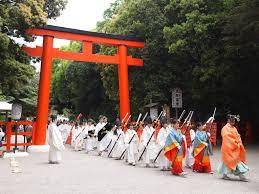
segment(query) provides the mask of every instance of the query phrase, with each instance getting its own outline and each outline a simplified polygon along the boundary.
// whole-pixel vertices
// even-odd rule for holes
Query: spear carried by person
[[[191,115],[192,111],[190,111],[184,121],[181,127],[179,128],[181,128],[186,124],[189,119]]]
[[[140,156],[138,161],[139,161],[143,158],[142,157],[144,154],[151,140],[155,133],[155,132],[154,130],[147,143],[147,144],[144,149],[141,155]]]
[[[136,131],[139,138],[141,137],[143,129],[143,126],[144,122],[148,115],[148,113],[147,111],[142,120],[143,121],[138,122],[136,126],[137,130]]]
[[[141,126],[142,124],[142,122],[143,124],[148,114],[148,111],[143,118],[141,122],[139,122]],[[127,149],[126,147],[125,150],[124,150],[119,158],[119,159],[123,159],[124,156]],[[128,144],[130,145],[130,144],[133,140],[135,136],[135,133],[130,140]],[[139,128],[139,126],[136,131],[136,134],[138,132]]]
[[[128,112],[127,112],[124,117],[121,121],[120,125],[121,125],[122,130],[124,130],[125,121],[128,115]]]
[[[74,121],[70,130],[69,135],[65,143],[66,144],[67,144],[71,145],[72,141],[72,133],[74,126],[75,128],[76,122],[76,121],[80,120],[80,119],[83,115],[80,113],[77,117],[75,123]]]
[[[111,154],[119,139],[121,135],[120,133],[116,140],[111,150],[108,155],[109,158]]]
[[[121,123],[123,125],[126,118],[127,118],[128,114],[128,111],[122,120]]]
[[[185,121],[181,127],[180,126],[181,131],[183,131],[183,135],[185,135],[187,132],[190,125],[191,121],[194,111],[190,111],[190,112],[185,120]],[[186,129],[184,131],[182,130],[184,129],[185,125],[186,123]]]
[[[123,159],[125,153],[127,149],[126,147],[125,150],[124,150],[119,158],[120,160]],[[130,145],[133,140],[135,136],[135,134],[133,134],[133,135],[128,143]]]
[[[215,118],[216,111],[216,107],[215,106],[214,111],[212,117],[210,117],[210,119],[206,122],[209,123],[210,123],[210,125],[207,131],[208,134],[209,132],[208,136],[209,134],[208,142],[207,142],[209,147],[209,151],[211,155],[213,154],[212,145],[210,139],[211,131],[213,124],[213,122]]]
[[[125,133],[127,131],[124,129],[127,129],[127,126],[131,117],[131,115],[129,115],[129,116],[124,124],[122,128]]]
[[[142,113],[139,114],[136,124],[134,125],[137,126],[138,126],[140,120],[142,116]]]
[[[178,120],[180,123],[181,121],[181,120],[183,117],[186,111],[184,110],[183,110]]]

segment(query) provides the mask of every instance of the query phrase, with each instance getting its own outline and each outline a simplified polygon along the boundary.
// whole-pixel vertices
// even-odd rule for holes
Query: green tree
[[[167,22],[167,19],[164,14],[164,6],[165,2],[163,1],[139,0],[135,1],[128,0],[130,1],[122,1],[119,3],[113,5],[105,16],[106,20],[103,22],[97,24],[97,30],[103,32],[113,33],[127,35],[133,35],[145,39],[146,46],[143,51],[139,50],[129,50],[129,54],[138,57],[142,57],[145,62],[145,66],[141,68],[137,68],[133,67],[129,68],[130,91],[131,103],[133,114],[137,114],[138,112],[143,111],[143,106],[148,103],[151,99],[154,101],[167,102],[170,98],[170,89],[171,81],[175,78],[173,73],[168,77],[166,77],[168,70],[171,69],[172,59],[164,45],[165,43],[163,36],[163,29]],[[103,83],[107,93],[111,99],[118,100],[118,89],[117,66],[102,66],[100,69]],[[102,52],[108,53],[106,49]]]
[[[131,105],[131,109],[134,115],[143,110],[145,104],[151,100],[171,104],[170,90],[175,87],[183,88],[184,95],[184,108],[189,109],[194,109],[196,119],[202,120],[208,117],[214,106],[218,107],[218,115],[223,116],[229,110],[239,112],[243,118],[258,118],[258,88],[253,87],[258,81],[258,18],[258,2],[254,0],[174,0],[116,0],[104,14],[104,20],[97,23],[96,31],[101,32],[139,37],[145,40],[145,49],[129,49],[128,54],[144,59],[145,67],[129,67],[129,74]],[[55,91],[62,96],[58,97],[60,103],[66,103],[65,107],[77,112],[83,111],[87,114],[91,114],[92,109],[96,109],[102,113],[102,106],[97,106],[95,99],[92,99],[91,94],[104,97],[98,103],[107,103],[107,107],[114,113],[118,113],[118,70],[116,65],[107,65],[93,66],[84,63],[72,62],[59,69],[56,74],[58,79]],[[115,47],[98,46],[94,53],[104,53],[108,55],[114,55],[117,51]],[[95,76],[96,80],[90,83],[88,77]],[[253,95],[247,95],[252,91]],[[66,92],[61,91],[62,87]]]
[[[30,58],[22,51],[20,47],[13,39],[13,37],[20,38],[24,38],[29,41],[33,40],[25,34],[26,29],[41,26],[47,23],[47,19],[54,18],[58,17],[66,4],[66,0],[30,0],[18,1],[2,0],[0,3],[0,70],[1,74],[0,79],[0,95],[5,96],[12,96],[19,99],[21,97],[18,95],[22,93],[21,89],[24,85],[29,84],[35,73],[35,69],[30,63]]]
[[[58,110],[59,113],[63,113],[67,110],[71,110],[69,112],[73,114],[77,114],[82,113],[86,117],[91,117],[97,119],[100,114],[106,114],[109,118],[114,119],[116,115],[113,109],[115,104],[106,97],[105,92],[103,87],[101,78],[100,74],[97,69],[97,65],[93,63],[78,62],[62,60],[55,60],[53,67],[52,86],[51,99],[51,103],[54,109]],[[62,48],[61,49],[65,51],[79,52],[81,49],[81,43],[71,41],[69,45]]]
[[[231,10],[227,16],[223,28],[224,59],[224,63],[228,68],[228,72],[232,78],[233,81],[227,84],[231,85],[229,92],[230,92],[229,96],[231,97],[231,108],[237,112],[241,109],[243,118],[248,119],[252,119],[258,123],[259,111],[257,107],[259,106],[258,100],[259,96],[259,88],[255,87],[259,80],[258,76],[259,72],[258,62],[259,58],[259,2],[256,0],[240,0],[233,10]]]
[[[104,21],[97,23],[97,30],[103,32],[127,35],[132,35],[145,39],[146,45],[142,52],[129,50],[129,54],[142,57],[146,65],[142,68],[130,68],[130,90],[133,112],[135,113],[142,109],[144,104],[149,102],[150,99],[164,103],[170,103],[170,89],[176,87],[181,87],[184,92],[184,106],[187,108],[192,108],[196,110],[196,117],[201,118],[207,117],[210,110],[215,106],[219,107],[220,114],[224,114],[230,110],[246,114],[249,110],[238,106],[243,98],[240,98],[242,91],[238,88],[241,86],[247,90],[252,89],[248,86],[257,81],[257,76],[247,80],[248,72],[254,75],[258,73],[257,65],[251,65],[257,60],[258,44],[258,40],[256,35],[258,22],[258,3],[254,0],[241,0],[237,1],[221,0],[212,1],[206,0],[173,0],[153,1],[145,0],[141,1],[126,0],[124,1],[117,1],[104,13]],[[110,99],[118,100],[118,95],[117,66],[105,66],[100,68],[103,84]],[[104,47],[101,51],[107,54],[114,54],[117,50]],[[257,96],[251,95],[250,99],[252,107]],[[243,69],[236,66],[242,61]],[[242,55],[236,50],[243,51]],[[240,75],[245,78],[247,79],[240,79]]]
[[[225,114],[231,107],[232,96],[230,95],[234,80],[234,75],[229,72],[229,66],[224,63],[223,54],[224,49],[223,42],[224,35],[223,35],[222,31],[226,17],[231,9],[236,6],[236,2],[219,0],[215,1],[201,0],[193,0],[189,1],[181,0],[172,0],[165,8],[167,16],[174,18],[164,29],[164,33],[166,41],[166,46],[169,50],[170,53],[180,56],[185,56],[185,60],[189,61],[184,65],[188,66],[188,73],[190,76],[189,85],[184,89],[190,91],[190,96],[187,97],[203,118],[213,106],[217,106],[219,111]]]

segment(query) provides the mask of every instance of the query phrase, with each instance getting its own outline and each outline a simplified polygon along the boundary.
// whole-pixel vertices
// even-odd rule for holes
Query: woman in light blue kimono
[[[213,174],[212,169],[211,171],[210,157],[208,156],[212,155],[212,151],[210,142],[209,141],[209,136],[205,130],[205,125],[203,125],[200,121],[197,125],[198,128],[196,134],[193,144],[193,155],[195,160],[193,166],[193,171],[196,172],[205,173],[209,173]]]
[[[173,127],[171,128],[168,136],[166,140],[165,145],[164,154],[167,159],[172,162],[172,167],[171,171],[173,175],[177,175],[182,176],[186,175],[187,173],[183,171],[183,159],[185,156],[186,152],[186,148],[184,139],[181,131],[179,127],[179,123],[178,120],[174,119],[173,119],[172,123]]]

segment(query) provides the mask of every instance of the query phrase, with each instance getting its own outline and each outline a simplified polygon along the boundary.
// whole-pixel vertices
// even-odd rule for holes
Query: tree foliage
[[[125,0],[115,2],[105,13],[104,21],[97,23],[97,30],[103,32],[137,36],[145,39],[146,45],[143,51],[130,51],[133,55],[140,56],[144,59],[146,65],[142,68],[130,68],[130,89],[133,111],[138,112],[144,104],[151,100],[170,104],[170,90],[175,87],[182,87],[184,94],[184,107],[196,109],[199,118],[204,118],[216,105],[222,115],[229,111],[236,111],[247,117],[257,117],[259,113],[253,104],[258,104],[255,99],[259,97],[253,93],[248,99],[246,91],[255,90],[252,83],[258,82],[257,74],[259,68],[255,65],[258,60],[258,13],[258,2],[254,0],[241,0],[237,1],[219,0],[213,1],[203,0]],[[117,67],[113,66],[108,67],[104,66],[100,69],[104,87],[110,98],[118,99],[117,87]],[[249,102],[249,112],[246,107]]]
[[[63,60],[55,60],[54,63],[53,68],[52,85],[51,102],[54,107],[59,113],[63,113],[70,109],[70,114],[77,114],[81,113],[85,116],[96,118],[101,114],[107,113],[105,114],[112,118],[113,118],[117,115],[113,110],[114,103],[110,100],[108,100],[103,87],[101,78],[100,74],[97,69],[97,65],[92,63],[78,62],[69,61]],[[79,52],[81,49],[81,44],[77,42],[70,42],[70,45],[60,48],[65,51]]]
[[[20,45],[15,42],[13,38],[24,38],[29,41],[33,40],[26,35],[25,31],[30,28],[41,26],[46,24],[48,18],[54,18],[58,17],[66,4],[66,0],[26,0],[22,1],[14,0],[1,0],[0,5],[0,70],[1,74],[0,79],[0,94],[3,99],[11,97],[19,100],[23,99],[28,106],[33,105],[35,108],[37,91],[36,92],[32,91],[29,93],[25,92],[30,87],[35,77],[35,68],[30,63],[30,59],[21,49]]]
[[[223,116],[229,111],[240,113],[242,117],[256,120],[259,115],[258,104],[258,87],[253,87],[259,82],[258,73],[259,69],[258,65],[259,21],[259,6],[257,0],[130,0],[116,0],[104,13],[104,20],[97,23],[96,31],[101,32],[139,37],[145,40],[145,48],[140,50],[129,49],[128,54],[144,59],[145,67],[129,67],[129,73],[131,108],[133,115],[143,111],[145,105],[150,101],[171,104],[171,88],[179,87],[183,89],[183,103],[185,109],[194,109],[196,119],[206,119],[216,105],[218,109],[218,115]],[[66,106],[77,112],[86,106],[85,113],[90,111],[97,107],[92,99],[92,94],[98,98],[99,93],[103,95],[105,100],[115,112],[118,112],[118,97],[118,67],[114,65],[106,65],[94,66],[90,64],[78,63],[73,62],[62,66],[55,74],[60,74],[58,82],[53,82],[59,103],[67,103]],[[117,50],[113,47],[101,46],[98,51],[110,55],[116,54]],[[91,81],[86,77],[91,77],[93,75],[97,78]],[[85,101],[92,102],[87,105]],[[100,86],[95,94],[97,86]]]

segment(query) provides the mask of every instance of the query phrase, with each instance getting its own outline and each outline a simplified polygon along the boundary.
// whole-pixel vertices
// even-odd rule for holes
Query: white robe
[[[185,150],[187,150],[187,152],[185,160],[185,165],[188,167],[192,167],[192,166],[194,163],[194,158],[192,154],[193,150],[193,145]],[[190,129],[190,135],[192,143],[195,137],[195,131],[192,129]]]
[[[104,127],[106,127],[104,126],[108,123],[100,122],[96,125],[95,130],[95,134],[93,134],[97,137],[100,130]],[[99,152],[100,150],[100,142],[102,141],[98,142],[98,138],[96,138],[96,146]]]
[[[96,126],[95,129],[95,136],[97,136],[99,131],[108,123],[99,122]]]
[[[64,142],[65,142],[67,137],[66,136],[66,130],[65,126],[66,128],[65,124],[60,124],[58,127],[59,130],[61,134],[63,141]]]
[[[119,158],[125,149],[125,147],[124,140],[125,136],[124,132],[120,129],[118,131],[117,129],[117,134],[115,142],[117,139],[116,145],[115,145],[113,150],[111,154],[111,157],[118,158]]]
[[[95,130],[95,126],[93,125],[87,125],[86,129],[86,133],[85,136],[86,134],[85,144],[85,148],[86,152],[93,151],[96,146],[96,141],[97,143],[96,137],[90,137],[89,134],[90,131],[94,131]]]
[[[63,151],[65,149],[62,138],[61,134],[57,127],[55,123],[51,123],[48,127],[48,130],[47,141],[50,147],[49,152],[49,161],[52,162],[60,162],[62,160],[61,155],[61,151]]]
[[[111,142],[108,143],[111,145],[108,146],[107,151],[107,157],[111,151],[111,149],[112,149],[114,145],[117,146],[115,144],[116,142],[118,136],[114,134],[113,130],[112,133],[112,134],[110,138],[111,138]],[[111,157],[111,156],[112,155],[108,156]]]
[[[0,142],[1,140],[5,135],[6,134],[2,131],[0,131]]]
[[[162,127],[159,132],[157,138],[157,146],[158,150],[157,155],[161,150],[161,152],[158,157],[157,159],[160,169],[169,169],[170,167],[170,162],[164,155],[164,150],[163,150],[166,140],[167,137],[169,133],[169,129],[168,128],[166,129]]]
[[[139,139],[137,134],[135,130],[132,130],[128,129],[125,135],[125,140],[124,138],[125,143],[125,147],[127,148],[125,155],[126,156],[125,159],[129,161],[127,162],[130,164],[136,164],[138,160],[138,147]],[[134,134],[134,136],[133,140],[129,143],[133,136]]]
[[[75,150],[78,151],[82,150],[84,146],[83,147],[84,142],[85,132],[85,126],[81,126],[80,128],[79,126],[75,139]]]
[[[71,145],[74,149],[76,145],[76,138],[81,131],[82,130],[81,127],[77,126],[78,127],[73,127],[72,132],[72,141]]]
[[[102,139],[99,143],[98,151],[101,152],[105,151],[109,151],[109,148],[110,150],[112,146],[112,142],[114,141],[114,133],[113,131],[109,131]]]
[[[0,128],[0,143],[2,139],[5,135],[5,134]],[[0,146],[0,151],[4,148]]]
[[[153,134],[153,136],[150,141],[148,145],[147,144],[152,134],[155,130],[153,127],[149,127],[147,126],[143,129],[142,138],[142,142],[143,148],[140,153],[141,155],[144,150],[145,147],[147,147],[145,152],[144,153],[142,157],[145,164],[150,164],[152,159],[153,160],[154,160],[156,156],[156,152],[157,148],[156,147],[155,134]]]

